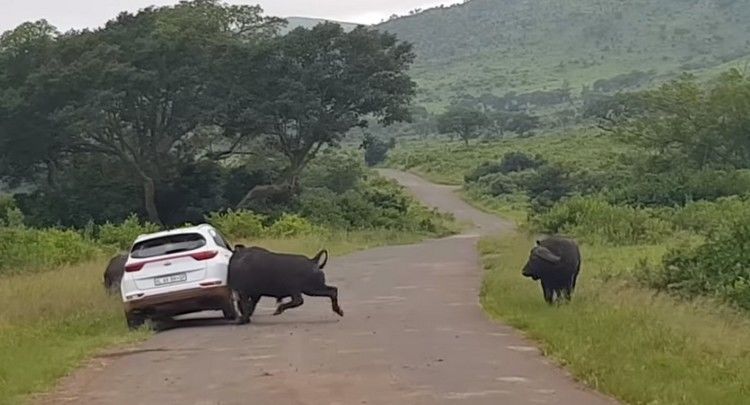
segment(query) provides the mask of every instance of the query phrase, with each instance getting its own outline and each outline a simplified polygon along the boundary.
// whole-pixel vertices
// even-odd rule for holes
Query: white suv
[[[233,295],[227,285],[228,264],[233,252],[231,246],[216,228],[205,224],[199,226],[179,229],[139,236],[135,241],[128,256],[121,284],[121,292],[128,326],[132,329],[137,328],[148,319],[156,319],[209,310],[222,310],[226,319],[238,319],[238,306],[233,300]]]

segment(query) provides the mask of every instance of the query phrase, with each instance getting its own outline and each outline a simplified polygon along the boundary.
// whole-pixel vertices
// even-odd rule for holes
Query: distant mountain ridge
[[[430,9],[417,14],[399,18],[377,25],[379,29],[397,34],[399,38],[413,43],[419,57],[413,73],[420,86],[420,101],[426,104],[443,105],[456,94],[472,94],[518,92],[557,88],[567,85],[576,90],[602,79],[609,79],[635,71],[646,72],[654,76],[669,76],[685,71],[698,73],[735,61],[747,60],[750,56],[750,0],[581,0],[571,1],[549,0],[472,0],[463,4]]]

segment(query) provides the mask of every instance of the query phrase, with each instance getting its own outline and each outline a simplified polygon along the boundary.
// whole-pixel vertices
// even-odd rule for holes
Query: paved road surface
[[[92,364],[64,380],[56,393],[37,402],[44,404],[270,404],[274,405],[427,404],[601,404],[613,402],[582,387],[544,359],[532,345],[511,328],[489,321],[477,303],[481,276],[476,250],[477,234],[509,231],[510,225],[494,217],[474,210],[454,195],[450,187],[435,186],[411,175],[385,170],[384,175],[397,179],[427,204],[455,213],[458,219],[475,221],[480,226],[465,235],[408,246],[380,248],[343,257],[333,257],[327,268],[329,283],[338,286],[345,318],[339,318],[331,312],[329,300],[309,297],[303,306],[277,317],[271,316],[274,300],[263,301],[250,325],[232,326],[219,321],[185,320],[177,328],[159,333],[134,351],[95,359]]]

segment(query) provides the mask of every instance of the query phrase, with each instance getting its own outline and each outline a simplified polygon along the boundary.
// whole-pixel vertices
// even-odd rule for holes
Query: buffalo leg
[[[575,288],[577,273],[576,273],[571,276],[571,277],[565,289],[565,296],[566,300],[570,301]]]
[[[554,290],[548,286],[545,282],[541,282],[542,287],[545,301],[549,304],[553,303],[554,294]]]
[[[580,272],[580,261],[579,261],[572,279],[571,292],[574,292],[575,288],[576,288],[577,278]]]
[[[309,296],[322,297],[330,297],[333,311],[339,315],[343,317],[344,315],[343,311],[340,307],[337,299],[338,291],[336,287],[327,286],[322,290],[313,290],[305,291],[304,293]]]
[[[257,305],[259,302],[261,298],[261,296],[252,296],[249,301],[247,309],[247,317],[248,317],[252,316],[255,310]]]
[[[281,315],[284,311],[301,306],[304,302],[301,294],[292,294],[292,299],[289,303],[285,303],[278,306],[276,312],[272,315]]]
[[[568,301],[570,301],[572,297],[572,288],[568,287],[570,288],[565,288],[564,293],[565,299]]]

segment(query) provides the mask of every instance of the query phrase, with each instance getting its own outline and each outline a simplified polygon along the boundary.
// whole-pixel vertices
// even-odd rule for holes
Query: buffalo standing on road
[[[556,236],[541,241],[537,241],[537,245],[531,250],[530,256],[522,272],[523,276],[531,278],[535,281],[540,280],[542,287],[545,301],[550,304],[554,303],[555,296],[569,301],[574,291],[581,264],[581,255],[577,242],[565,237]]]
[[[244,248],[237,247],[229,263],[228,283],[233,292],[233,300],[242,314],[238,322],[247,323],[261,297],[274,297],[279,303],[283,298],[291,297],[291,302],[279,304],[274,315],[279,315],[289,309],[301,306],[304,302],[302,296],[329,297],[332,303],[332,310],[340,316],[344,315],[338,303],[338,291],[336,287],[326,285],[325,276],[322,270],[328,259],[328,254],[326,250],[322,250],[312,259],[302,255],[282,254],[269,251],[259,247]],[[325,255],[325,260],[321,264],[320,259]]]
[[[122,277],[123,277],[124,269],[128,256],[127,254],[121,253],[111,258],[104,273],[104,286],[109,294],[114,294],[119,290]]]

